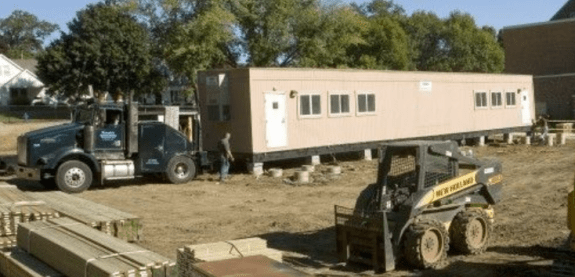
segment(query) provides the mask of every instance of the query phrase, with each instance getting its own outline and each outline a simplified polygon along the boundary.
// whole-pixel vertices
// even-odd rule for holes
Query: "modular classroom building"
[[[419,72],[358,70],[308,69],[247,68],[239,69],[203,71],[198,76],[203,143],[206,151],[217,151],[217,143],[227,131],[232,134],[231,147],[236,158],[244,159],[249,163],[260,163],[268,161],[377,148],[378,144],[385,141],[412,139],[468,139],[499,133],[524,132],[528,130],[534,115],[532,75],[522,75]]]

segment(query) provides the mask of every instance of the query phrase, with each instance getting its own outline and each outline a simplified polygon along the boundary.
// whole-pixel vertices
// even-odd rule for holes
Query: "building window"
[[[228,83],[227,73],[222,73],[224,74],[220,74],[206,77],[207,90],[207,94],[208,120],[213,121],[231,121],[229,88]]]
[[[511,107],[516,106],[516,97],[515,92],[506,92],[506,106]]]
[[[478,108],[487,108],[487,93],[485,92],[475,92],[475,107]]]
[[[335,93],[330,93],[329,100],[330,111],[330,115],[346,115],[350,113],[350,100],[349,93],[337,92]]]
[[[307,94],[305,95],[300,95],[300,99],[299,112],[300,116],[317,116],[321,115],[321,96],[318,94]]]
[[[13,105],[28,105],[31,103],[30,102],[27,96],[27,89],[25,88],[10,88],[10,103]]]
[[[358,114],[362,114],[375,113],[376,109],[375,98],[375,94],[373,93],[358,93],[357,96],[357,110]]]
[[[491,104],[492,108],[495,108],[502,107],[502,93],[500,92],[491,92]]]

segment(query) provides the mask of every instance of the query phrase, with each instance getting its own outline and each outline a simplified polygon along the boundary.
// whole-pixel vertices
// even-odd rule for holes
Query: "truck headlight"
[[[17,151],[18,164],[26,166],[27,164],[27,138],[24,136],[19,136],[17,139]]]

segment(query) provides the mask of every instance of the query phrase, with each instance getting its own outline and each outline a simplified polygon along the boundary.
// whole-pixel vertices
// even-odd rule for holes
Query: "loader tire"
[[[461,212],[456,215],[451,225],[451,229],[450,231],[454,249],[464,254],[478,254],[482,253],[487,249],[488,241],[492,231],[492,226],[485,211],[481,209],[474,209]]]
[[[354,212],[359,214],[368,213],[377,209],[377,207],[375,207],[376,197],[377,184],[370,184],[363,190],[361,192],[356,200],[355,209],[354,207]]]
[[[443,225],[437,221],[426,221],[413,224],[408,228],[404,238],[404,256],[407,262],[413,266],[423,269],[441,267],[445,262],[449,248],[449,236]]]

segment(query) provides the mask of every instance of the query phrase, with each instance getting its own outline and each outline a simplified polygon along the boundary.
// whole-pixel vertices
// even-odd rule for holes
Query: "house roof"
[[[565,19],[575,17],[575,0],[568,0],[563,6],[550,20],[552,21],[557,20]]]
[[[36,59],[13,59],[12,61],[17,64],[23,69],[26,69],[31,72],[35,74],[37,70],[36,68],[38,63]]]

